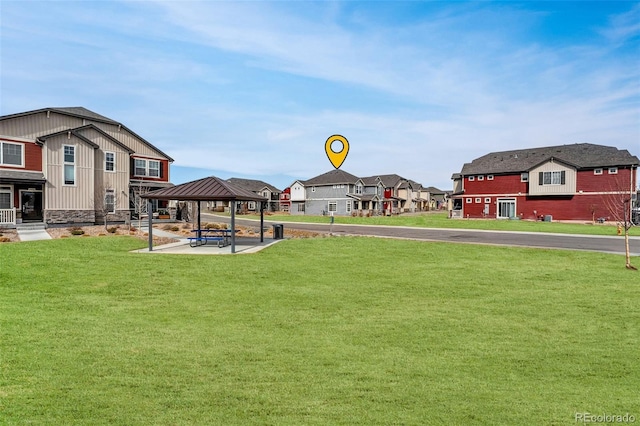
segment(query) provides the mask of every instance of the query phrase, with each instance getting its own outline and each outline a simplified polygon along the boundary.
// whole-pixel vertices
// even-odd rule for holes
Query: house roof
[[[0,169],[0,183],[13,183],[17,182],[32,183],[42,183],[47,182],[42,172],[37,172],[25,171],[9,169]]]
[[[114,125],[118,125],[130,133],[144,143],[165,157],[171,162],[175,161],[162,151],[146,140],[121,123],[101,115],[82,107],[53,107],[51,108],[46,108],[24,112],[8,115],[0,116],[0,121],[20,117],[46,112],[54,112],[70,116],[88,119],[94,121]]]
[[[432,195],[439,194],[445,194],[446,192],[435,187],[431,186],[430,186],[426,188],[422,188],[427,192],[428,192]]]
[[[140,196],[143,198],[152,199],[172,200],[195,201],[267,201],[267,198],[228,182],[218,177],[211,176],[171,187],[149,192]]]
[[[626,150],[620,150],[614,147],[584,143],[564,145],[497,152],[492,152],[463,165],[461,175],[510,173],[525,172],[540,164],[552,159],[557,160],[581,169],[615,166],[637,166],[640,162],[639,158],[632,155]]]
[[[134,154],[134,151],[98,127],[92,124],[87,125],[71,129],[65,130],[50,134],[41,136],[36,138],[36,141],[43,143],[48,139],[57,136],[70,133],[77,137],[94,148],[94,149],[98,149],[100,147],[82,134],[83,131],[88,130],[93,130],[97,132],[115,144],[119,146],[130,154]]]
[[[344,171],[339,169],[335,169],[328,172],[305,181],[304,182],[304,186],[318,186],[336,184],[351,184],[355,182],[360,179],[356,176]]]
[[[385,175],[378,175],[378,176],[381,180],[383,184],[386,188],[395,187],[400,184],[403,180],[407,180],[402,177],[396,174],[389,174]]]
[[[226,180],[232,184],[257,193],[265,188],[272,192],[282,192],[282,191],[270,184],[260,180],[247,179],[239,178],[230,178]]]

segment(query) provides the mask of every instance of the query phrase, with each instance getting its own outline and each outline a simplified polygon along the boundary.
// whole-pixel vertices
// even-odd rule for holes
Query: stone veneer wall
[[[107,223],[129,223],[131,214],[129,210],[124,211],[117,211],[114,213],[109,213],[107,216]],[[100,212],[95,212],[95,222],[98,224],[104,224],[104,215]]]
[[[44,215],[44,222],[54,224],[65,223],[95,223],[95,211],[91,210],[45,210]]]

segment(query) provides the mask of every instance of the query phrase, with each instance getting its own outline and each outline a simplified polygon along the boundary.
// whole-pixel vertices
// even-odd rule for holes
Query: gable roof
[[[73,129],[65,130],[50,134],[41,136],[36,138],[36,142],[40,143],[44,143],[46,139],[63,134],[72,134],[85,142],[89,144],[95,149],[100,147],[82,134],[83,131],[88,130],[93,130],[97,132],[115,144],[119,146],[130,154],[134,154],[134,151],[98,127],[93,124],[89,124],[84,126],[78,127]]]
[[[22,117],[47,112],[53,112],[74,117],[88,119],[94,121],[112,125],[116,125],[121,127],[154,150],[166,157],[168,161],[173,162],[172,158],[149,142],[121,123],[101,115],[82,107],[53,107],[51,108],[46,108],[19,113],[4,116],[0,116],[0,121],[15,118]]]
[[[232,184],[257,193],[265,188],[272,192],[282,192],[282,191],[270,184],[260,180],[249,179],[237,178],[230,178],[226,180]]]
[[[218,177],[212,176],[171,187],[149,192],[140,196],[143,198],[154,199],[192,201],[267,201],[267,198],[230,183]]]
[[[384,186],[388,188],[392,187],[396,187],[401,181],[405,180],[407,180],[402,177],[396,174],[389,174],[385,175],[378,175],[378,176],[381,180]]]
[[[335,169],[305,181],[304,180],[304,185],[307,186],[311,185],[318,186],[336,184],[352,184],[359,180],[358,177],[349,173],[339,169]]]
[[[584,143],[525,149],[489,153],[463,165],[461,175],[511,173],[527,172],[534,167],[552,159],[571,165],[579,169],[615,166],[637,166],[640,162],[639,158],[632,155],[626,150],[620,150],[614,147]]]

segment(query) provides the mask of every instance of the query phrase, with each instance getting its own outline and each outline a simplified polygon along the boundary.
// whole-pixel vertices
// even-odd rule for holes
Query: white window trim
[[[486,203],[491,203],[491,199],[490,197],[486,197],[484,201]]]
[[[76,174],[77,168],[76,166],[77,162],[77,151],[75,145],[63,145],[62,154],[62,164],[63,162],[62,175],[63,173],[62,180],[63,186],[67,186],[71,187],[76,186],[77,182],[77,172]],[[73,183],[71,184],[66,183],[65,170],[68,165],[73,165]],[[66,157],[65,150],[68,147],[73,148],[73,162],[67,162],[65,158]]]
[[[597,168],[595,169],[594,170],[594,175],[602,175],[603,173],[603,169],[601,168]]]
[[[468,181],[473,181],[475,180],[475,176],[469,176],[468,179]]]
[[[478,181],[483,181],[484,179],[484,175],[479,175],[477,178]]]
[[[329,203],[328,201],[328,206],[327,211],[331,213],[332,212],[337,212],[337,202],[335,201],[330,201]],[[333,211],[331,208],[333,204],[334,207]]]
[[[522,173],[521,174],[521,182],[528,182],[529,180],[529,174],[528,172],[524,172]]]
[[[161,178],[161,170],[162,164],[160,160],[149,159],[141,158],[134,158],[134,176],[140,177]],[[158,163],[158,176],[150,176],[150,169],[151,171],[150,165],[151,161],[152,162]],[[138,174],[136,169],[143,167],[136,167],[136,161],[140,161],[145,163],[144,169],[146,174]]]
[[[25,144],[14,142],[4,141],[0,141],[0,165],[9,167],[22,168],[26,168],[25,161]],[[3,153],[4,149],[3,146],[4,144],[11,145],[16,145],[21,147],[21,165],[9,164],[4,163]]]
[[[0,193],[8,193],[10,196],[10,205],[9,209],[14,208],[14,196],[13,185],[9,185],[5,186],[0,186]]]
[[[352,211],[352,202],[349,200],[347,200],[346,203],[346,212],[349,213]]]
[[[115,173],[116,171],[116,156],[115,152],[107,151],[105,151],[105,161],[104,168],[105,172],[111,173]],[[108,170],[107,168],[108,160],[107,162],[107,157],[109,154],[113,155],[113,170]]]
[[[475,203],[480,203],[482,202],[482,198],[480,197],[476,197],[475,199]]]
[[[487,180],[494,180],[494,175],[487,175]]]
[[[316,191],[316,187],[314,186],[311,187],[311,192],[315,192]]]
[[[472,198],[466,198],[465,202],[467,203],[465,204],[470,204],[474,201],[473,200]]]
[[[612,167],[608,168],[608,174],[618,174],[618,168],[616,167]]]
[[[104,199],[105,207],[107,214],[114,214],[116,211],[117,206],[116,205],[117,201],[115,195],[115,190],[111,189],[106,189]],[[113,198],[113,209],[109,210],[106,210],[106,208],[108,205],[107,198],[110,194]]]

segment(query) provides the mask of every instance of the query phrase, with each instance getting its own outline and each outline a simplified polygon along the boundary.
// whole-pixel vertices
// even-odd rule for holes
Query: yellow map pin
[[[347,140],[344,136],[338,135],[331,135],[327,140],[325,144],[325,150],[331,164],[337,169],[342,165],[346,158],[349,150],[349,144]],[[342,149],[338,151],[333,151],[332,144],[335,142],[340,142],[342,145]]]

